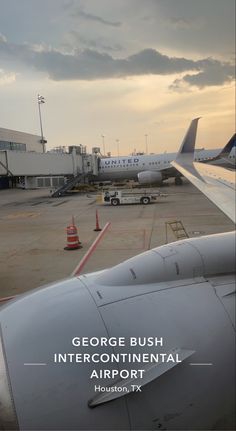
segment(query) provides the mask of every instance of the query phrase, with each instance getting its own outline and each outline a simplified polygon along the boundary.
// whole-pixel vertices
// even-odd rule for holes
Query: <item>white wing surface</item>
[[[197,127],[199,118],[195,118],[191,123],[175,161],[171,163],[174,167],[205,195],[234,222],[236,218],[235,215],[235,171],[230,171],[221,167],[198,163],[193,161]]]

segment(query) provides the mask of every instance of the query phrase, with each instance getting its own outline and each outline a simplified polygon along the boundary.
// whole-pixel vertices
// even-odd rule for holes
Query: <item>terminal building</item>
[[[0,151],[6,150],[19,151],[29,152],[30,151],[41,153],[43,152],[43,146],[41,142],[41,136],[31,134],[12,130],[3,128],[0,128]]]
[[[42,144],[41,136],[0,128],[0,188],[16,187],[33,188],[51,187],[55,189],[73,180],[78,182],[82,180],[85,182],[90,177],[98,175],[98,157],[96,153],[91,154],[87,154],[85,146],[69,146],[67,152],[58,151],[44,152],[44,148],[45,140]]]

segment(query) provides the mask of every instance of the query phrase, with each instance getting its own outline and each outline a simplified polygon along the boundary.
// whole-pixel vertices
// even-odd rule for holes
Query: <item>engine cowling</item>
[[[138,182],[143,185],[154,184],[160,184],[162,181],[162,176],[161,172],[157,171],[145,171],[138,173],[137,178],[138,176]]]

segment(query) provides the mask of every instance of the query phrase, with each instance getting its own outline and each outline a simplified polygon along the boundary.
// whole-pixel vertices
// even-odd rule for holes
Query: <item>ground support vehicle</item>
[[[122,204],[134,204],[134,203],[146,205],[151,203],[156,202],[157,197],[161,196],[161,192],[151,193],[149,192],[145,190],[146,191],[142,191],[120,190],[114,190],[112,191],[107,191],[103,193],[103,203],[108,204],[115,206]]]

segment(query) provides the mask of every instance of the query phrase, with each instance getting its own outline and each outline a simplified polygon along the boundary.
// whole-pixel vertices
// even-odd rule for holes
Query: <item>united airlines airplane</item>
[[[139,183],[143,185],[155,183],[159,183],[171,177],[175,177],[176,186],[182,184],[181,174],[176,169],[171,166],[171,162],[176,158],[177,153],[164,153],[162,154],[126,156],[120,157],[102,158],[100,159],[99,172],[98,177],[99,181],[119,180],[130,179],[138,179]],[[219,165],[230,167],[232,168],[235,161],[235,147],[236,135],[234,134],[230,140],[222,150],[216,149],[207,150],[203,149],[195,150],[194,158],[196,162],[210,162]]]

